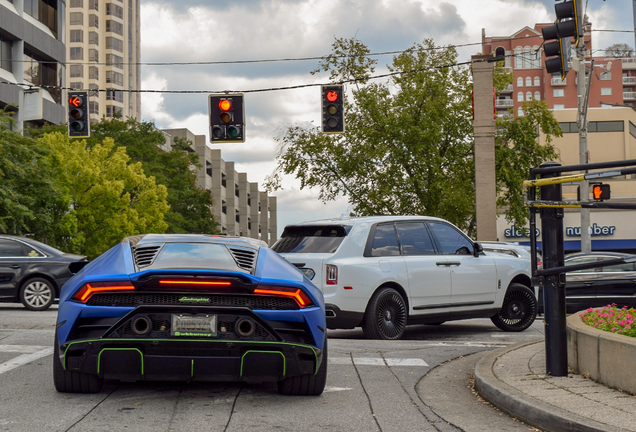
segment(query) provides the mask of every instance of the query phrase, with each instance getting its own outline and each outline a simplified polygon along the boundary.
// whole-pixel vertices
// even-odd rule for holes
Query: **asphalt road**
[[[254,385],[199,383],[129,383],[107,382],[101,393],[86,395],[56,393],[52,380],[52,347],[56,308],[43,312],[30,312],[18,305],[0,304],[0,431],[200,431],[349,431],[381,431],[533,430],[485,405],[470,389],[471,366],[483,352],[513,343],[542,337],[543,324],[539,321],[523,333],[503,333],[487,320],[479,319],[453,322],[438,326],[413,326],[408,328],[405,339],[400,341],[372,341],[364,339],[360,330],[329,331],[329,371],[326,391],[320,397],[291,397],[278,395],[275,384]]]

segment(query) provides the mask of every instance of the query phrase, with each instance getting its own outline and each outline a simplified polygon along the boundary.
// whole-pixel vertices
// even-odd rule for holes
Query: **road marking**
[[[0,345],[0,352],[11,352],[28,353],[32,353],[48,348],[47,346],[41,346],[21,345]]]
[[[429,366],[424,360],[417,358],[388,358],[384,359],[380,358],[360,358],[354,357],[354,361],[356,365],[385,366],[385,361],[387,366],[412,366],[425,367]],[[352,361],[350,357],[329,357],[329,363],[334,364],[341,364],[351,365]]]
[[[349,390],[353,390],[352,388],[344,387],[338,387],[326,386],[323,391],[323,393],[329,392],[344,391]]]
[[[4,363],[0,364],[0,374],[4,373],[23,365],[47,356],[53,354],[53,347],[47,347],[49,348],[42,349],[38,351],[16,357]]]

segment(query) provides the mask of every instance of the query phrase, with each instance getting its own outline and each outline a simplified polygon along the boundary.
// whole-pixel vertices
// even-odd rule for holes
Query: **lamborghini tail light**
[[[264,286],[260,285],[254,290],[254,294],[260,295],[277,296],[282,297],[286,297],[294,299],[301,308],[313,306],[313,303],[306,293],[299,288],[284,287],[272,286]]]
[[[73,295],[72,299],[85,304],[93,294],[98,293],[113,292],[130,291],[134,291],[135,287],[129,282],[97,282],[93,283],[86,283]]]

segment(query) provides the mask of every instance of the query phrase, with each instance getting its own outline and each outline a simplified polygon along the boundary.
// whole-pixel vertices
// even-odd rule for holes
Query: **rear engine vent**
[[[257,254],[256,250],[245,248],[230,247],[229,249],[231,253],[239,268],[249,271],[251,273],[253,273],[256,261]]]
[[[140,269],[148,266],[152,264],[162,246],[163,245],[148,245],[135,248],[134,253],[134,257],[135,263]]]

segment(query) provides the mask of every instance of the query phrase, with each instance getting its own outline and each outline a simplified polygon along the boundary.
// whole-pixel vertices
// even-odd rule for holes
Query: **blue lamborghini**
[[[144,380],[277,382],[280,394],[303,395],[320,395],[325,387],[327,371],[327,343],[323,294],[300,271],[259,240],[202,235],[167,235],[150,234],[129,237],[88,264],[62,287],[60,298],[54,348],[54,385],[59,392],[86,393],[100,392],[104,378],[129,382]]]

